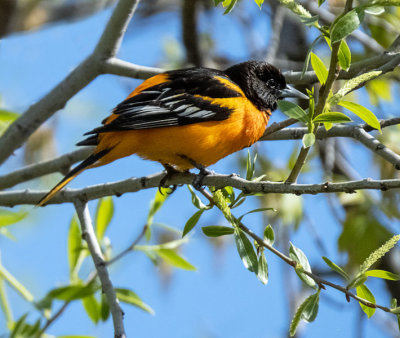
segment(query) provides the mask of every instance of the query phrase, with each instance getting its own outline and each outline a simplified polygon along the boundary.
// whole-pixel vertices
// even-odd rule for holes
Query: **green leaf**
[[[106,295],[103,293],[101,293],[100,313],[101,320],[104,322],[109,318],[110,312],[109,306]]]
[[[28,212],[24,211],[20,211],[14,212],[4,209],[0,209],[0,227],[2,227],[10,225],[18,222],[25,218],[28,214]]]
[[[371,291],[364,285],[360,285],[356,288],[357,294],[357,296],[366,300],[374,304],[375,304],[375,299]],[[369,318],[374,314],[376,309],[371,307],[369,307],[359,302],[360,305],[363,311],[367,314],[368,318]]]
[[[349,281],[350,279],[349,275],[344,271],[341,267],[334,263],[326,257],[322,256],[322,257],[325,262],[332,270],[336,272],[342,276],[347,280]]]
[[[20,283],[0,262],[0,278],[4,279],[8,284],[20,294],[23,298],[29,302],[33,302],[34,298],[32,294],[25,288],[25,286]]]
[[[290,332],[289,330],[290,338],[294,336],[296,332],[301,319],[309,322],[314,321],[316,317],[318,312],[318,306],[319,296],[320,290],[318,292],[312,295],[305,299],[303,303],[298,307],[294,315],[290,325]]]
[[[203,209],[199,210],[192,215],[186,223],[183,230],[182,237],[186,236],[186,234],[190,232],[195,226],[198,222],[202,214],[205,210],[206,209]]]
[[[234,229],[230,227],[222,226],[205,226],[207,227],[202,227],[202,230],[205,235],[209,237],[217,237],[227,235],[231,235],[234,233]]]
[[[254,250],[253,246],[250,241],[241,229],[236,228],[234,232],[235,241],[239,255],[245,267],[250,271],[257,273],[258,269],[258,265],[257,256]]]
[[[316,26],[318,26],[319,17],[318,15],[314,15],[316,16],[308,17],[300,16],[300,22],[309,27]]]
[[[384,270],[380,270],[376,269],[377,270],[370,270],[365,272],[365,276],[370,277],[382,278],[383,279],[396,281],[400,280],[400,276],[397,274],[392,273]]]
[[[311,269],[310,265],[306,256],[302,250],[296,247],[291,243],[290,242],[289,254],[290,258],[297,262],[298,264],[296,268],[296,272],[302,281],[307,285],[313,288],[316,288],[316,284],[314,280],[310,277],[302,272],[303,271],[312,272]]]
[[[158,189],[157,190],[154,199],[150,202],[150,206],[146,224],[147,224],[147,228],[145,234],[146,239],[148,242],[151,238],[151,226],[152,226],[155,214],[158,212],[168,197],[170,195],[167,193],[169,188],[160,187],[162,188]]]
[[[308,148],[312,146],[315,142],[316,138],[314,133],[307,133],[303,135],[302,142],[304,148]]]
[[[364,16],[364,11],[358,8],[355,8],[338,19],[333,24],[330,31],[331,43],[333,44],[343,39],[353,32],[354,30],[358,28],[362,21]]]
[[[351,60],[351,52],[345,40],[342,40],[340,44],[339,50],[338,53],[338,60],[340,67],[346,71],[350,68]]]
[[[157,255],[172,266],[186,270],[190,270],[192,271],[196,270],[196,267],[191,264],[186,260],[182,257],[177,254],[175,250],[169,249],[159,249],[155,251]]]
[[[329,112],[327,113],[323,113],[314,118],[312,122],[315,123],[323,123],[327,122],[332,123],[345,123],[353,121],[346,115],[340,112]]]
[[[289,101],[278,100],[278,106],[281,111],[286,115],[289,117],[294,118],[304,123],[308,123],[308,115],[302,108],[295,104]]]
[[[380,131],[381,133],[381,129],[379,121],[373,113],[368,109],[357,103],[350,102],[346,101],[342,101],[338,103],[338,104],[351,111],[355,114],[365,122],[372,127]]]
[[[271,225],[269,224],[264,230],[264,239],[268,244],[272,246],[274,244],[275,238],[275,234],[273,229]]]
[[[264,252],[262,251],[258,261],[258,269],[257,276],[260,281],[265,285],[268,283],[268,267],[267,260],[266,260]]]
[[[83,298],[92,295],[100,289],[100,286],[96,283],[93,282],[86,285],[84,284],[70,285],[53,289],[47,295],[47,297],[60,300],[66,301],[70,301]]]
[[[318,0],[318,6],[320,7],[325,1],[326,0]]]
[[[249,150],[247,156],[246,169],[246,180],[250,180],[254,177],[255,169],[255,165],[257,158],[257,152],[252,160],[250,152]]]
[[[224,15],[230,13],[232,11],[238,0],[224,0],[222,4],[226,9],[224,13]]]
[[[100,305],[94,295],[92,293],[92,295],[82,298],[82,304],[88,316],[92,321],[93,323],[97,324],[100,319],[101,314],[100,311]]]
[[[312,51],[316,45],[323,37],[323,35],[319,35],[312,43],[308,49],[303,67],[301,75],[301,77],[302,79],[304,75],[308,68],[309,62],[310,62],[311,54]]]
[[[264,2],[264,0],[254,0],[255,2],[259,7],[261,10],[261,7]]]
[[[68,260],[70,272],[70,276],[71,282],[78,282],[78,277],[77,273],[83,260],[87,255],[87,251],[82,249],[84,248],[83,244],[81,231],[77,219],[76,214],[72,219],[70,223],[70,227],[69,229],[67,246],[68,250]]]
[[[319,289],[316,293],[307,298],[307,304],[306,304],[302,313],[301,318],[307,322],[313,322],[316,318],[318,313],[319,305],[319,299],[320,291]]]
[[[315,72],[318,79],[322,86],[323,85],[327,82],[326,81],[328,76],[328,70],[321,59],[315,54],[313,53],[311,53],[311,63],[312,67]]]
[[[360,273],[364,273],[376,262],[395,246],[396,244],[400,239],[400,235],[395,235],[386,242],[380,247],[377,250],[373,251],[363,263],[360,268]]]
[[[197,208],[201,210],[202,209],[210,209],[210,207],[204,204],[201,200],[196,194],[193,190],[191,186],[189,185],[187,185],[188,188],[191,194],[192,200],[192,204]]]
[[[10,326],[13,322],[13,316],[10,305],[8,300],[7,293],[5,287],[4,279],[0,277],[0,308],[2,309],[6,323],[7,327],[11,327]]]
[[[114,213],[114,206],[113,202],[112,197],[109,196],[107,197],[100,198],[97,205],[95,220],[97,238],[100,242],[103,238],[107,228],[111,221]]]
[[[0,110],[0,135],[7,129],[10,124],[16,120],[19,116],[19,114],[9,111],[1,109]]]
[[[365,283],[367,279],[368,278],[364,275],[366,274],[358,274],[347,286],[348,289],[356,288],[361,285]]]
[[[267,211],[267,210],[276,211],[274,208],[270,208],[264,207],[263,208],[259,208],[252,210],[248,212],[247,212],[239,217],[238,216],[238,221],[240,221],[244,218],[243,217],[249,214],[260,212]]]
[[[136,293],[129,289],[119,288],[115,288],[116,295],[118,299],[122,302],[135,306],[153,315],[155,314],[154,310],[151,307],[144,303]]]
[[[381,14],[385,12],[385,11],[384,7],[380,6],[373,6],[365,9],[365,13],[372,15],[376,15],[376,16]]]

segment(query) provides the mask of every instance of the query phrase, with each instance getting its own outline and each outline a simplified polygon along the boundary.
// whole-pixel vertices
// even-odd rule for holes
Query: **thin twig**
[[[91,147],[87,148],[81,148],[73,152],[68,153],[54,159],[48,160],[38,163],[30,165],[14,171],[6,175],[0,176],[0,190],[12,187],[20,183],[39,177],[52,173],[59,172],[66,175],[72,164],[85,159],[92,151]]]
[[[76,199],[74,202],[75,208],[81,225],[82,237],[86,241],[98,275],[102,285],[102,289],[105,294],[110,307],[110,311],[112,315],[114,330],[114,336],[118,338],[122,338],[126,337],[123,321],[123,312],[120,306],[105,263],[100,247],[95,235],[87,203],[85,200]]]
[[[72,301],[65,301],[64,303],[54,315],[48,319],[43,327],[40,331],[36,336],[36,338],[39,338],[43,336],[46,331],[54,322],[56,320],[62,315],[71,302]]]
[[[134,248],[141,240],[144,236],[148,228],[148,227],[147,223],[143,228],[141,232],[137,237],[129,246],[114,257],[107,261],[106,264],[108,266],[114,263],[118,260],[119,260],[127,254],[131,252]]]

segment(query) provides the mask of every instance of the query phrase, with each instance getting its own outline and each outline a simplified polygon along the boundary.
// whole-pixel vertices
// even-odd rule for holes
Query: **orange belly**
[[[103,165],[122,157],[136,154],[145,159],[156,161],[173,166],[180,170],[186,170],[194,167],[188,158],[201,165],[208,166],[215,163],[228,155],[252,144],[258,140],[263,134],[269,118],[269,112],[260,112],[246,99],[240,99],[241,105],[237,105],[238,98],[231,98],[235,101],[235,110],[228,119],[221,121],[210,121],[180,126],[166,127],[147,129],[100,133],[98,149],[113,148],[110,152],[101,159],[95,166]],[[224,105],[229,107],[229,99],[224,99]],[[212,101],[218,103],[219,98]]]

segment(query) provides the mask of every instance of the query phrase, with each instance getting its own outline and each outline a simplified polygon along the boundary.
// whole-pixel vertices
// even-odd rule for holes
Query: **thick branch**
[[[229,175],[224,175],[216,174],[214,175],[206,176],[203,181],[204,185],[220,188],[227,186],[231,186],[247,193],[265,193],[294,194],[299,195],[306,194],[335,193],[340,192],[353,193],[359,190],[380,190],[385,191],[391,189],[396,189],[400,188],[400,179],[378,180],[374,180],[369,178],[361,180],[332,183],[328,182],[316,184],[288,184],[281,182],[260,181],[260,182],[248,181],[242,178]],[[88,200],[92,200],[107,196],[120,196],[125,193],[132,192],[136,192],[144,189],[155,188],[159,186],[160,180],[164,177],[165,171],[148,176],[139,178],[133,178],[121,181],[90,186],[82,189],[66,189],[62,191],[52,199],[50,200],[49,204],[59,204],[73,202],[78,198],[84,197]],[[47,191],[18,190],[18,191],[0,192],[0,206],[6,206],[10,207],[25,204],[36,205]],[[191,184],[196,174],[186,173],[179,173],[169,180],[167,184]]]
[[[105,294],[110,307],[110,311],[112,315],[114,328],[114,336],[117,338],[121,338],[126,337],[123,321],[123,312],[119,305],[117,297],[111,281],[108,272],[100,247],[95,235],[87,203],[88,202],[76,199],[74,203],[81,226],[82,234],[83,239],[87,242],[89,250],[102,286],[102,289]]]

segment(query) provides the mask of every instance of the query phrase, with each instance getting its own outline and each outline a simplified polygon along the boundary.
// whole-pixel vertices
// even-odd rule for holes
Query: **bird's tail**
[[[55,186],[38,202],[37,206],[41,206],[45,205],[48,201],[54,197],[56,193],[66,186],[66,185],[82,172],[87,169],[94,166],[97,161],[108,153],[112,149],[106,149],[96,153],[95,152],[77,166],[70,171],[59,183]]]

